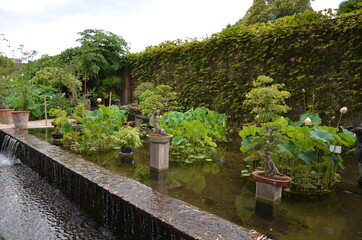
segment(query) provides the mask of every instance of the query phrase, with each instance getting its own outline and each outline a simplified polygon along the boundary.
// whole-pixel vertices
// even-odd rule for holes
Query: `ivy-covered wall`
[[[164,42],[158,46],[152,46],[142,52],[128,55],[126,59],[127,65],[130,74],[129,79],[136,81],[136,85],[142,82],[149,81],[158,84],[170,84],[179,94],[179,101],[186,108],[202,106],[227,114],[233,120],[237,122],[246,122],[252,118],[242,104],[246,92],[250,91],[252,81],[260,75],[266,75],[272,77],[276,83],[285,83],[285,90],[292,92],[292,97],[287,102],[293,109],[290,113],[294,118],[304,111],[303,96],[302,90],[305,89],[306,100],[309,105],[314,102],[315,110],[326,119],[334,115],[338,116],[341,106],[347,106],[350,111],[347,115],[362,118],[362,15],[345,16],[335,19],[319,13],[308,12],[303,14],[282,18],[271,24],[254,25],[249,27],[240,26],[228,28],[204,40],[200,40]]]

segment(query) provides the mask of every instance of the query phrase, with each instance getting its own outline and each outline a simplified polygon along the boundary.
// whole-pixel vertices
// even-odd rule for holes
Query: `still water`
[[[218,148],[218,154],[213,157],[214,162],[202,162],[190,164],[171,162],[169,171],[162,174],[157,174],[150,171],[149,162],[148,145],[146,140],[143,147],[135,151],[133,160],[127,161],[121,161],[117,152],[95,156],[88,156],[87,159],[110,170],[115,173],[137,180],[175,198],[179,199],[247,228],[256,230],[274,239],[285,240],[319,240],[323,239],[334,240],[355,240],[362,239],[362,196],[338,189],[323,200],[313,201],[295,201],[284,197],[281,204],[280,217],[273,221],[267,221],[254,216],[255,206],[254,192],[255,184],[247,178],[242,178],[240,172],[243,168],[243,157],[239,149],[240,141],[236,139]],[[47,140],[51,142],[50,134],[33,132],[43,139],[48,136]]]
[[[106,229],[98,225],[80,211],[80,209],[61,194],[61,192],[49,185],[27,166],[22,164],[19,160],[12,158],[3,152],[0,152],[0,240],[2,236],[9,240],[32,240],[37,239],[41,240],[60,239],[115,239],[115,237]]]

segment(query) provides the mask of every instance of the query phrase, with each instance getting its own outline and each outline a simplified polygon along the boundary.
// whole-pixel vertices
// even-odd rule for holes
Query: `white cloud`
[[[52,0],[51,2],[48,0],[13,0],[9,1],[4,1],[0,2],[0,9],[1,9],[13,12],[26,13],[24,12],[31,13],[39,13],[43,11],[47,6],[55,4],[65,4],[71,1],[69,0]]]

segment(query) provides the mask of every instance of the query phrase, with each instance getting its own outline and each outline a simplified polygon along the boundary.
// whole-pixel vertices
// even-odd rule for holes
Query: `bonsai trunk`
[[[151,120],[154,125],[154,131],[156,134],[160,134],[165,136],[169,135],[167,133],[160,128],[158,120],[156,118],[157,115],[159,115],[159,113],[160,112],[156,111],[152,114],[151,119]]]
[[[284,175],[279,172],[271,158],[271,154],[267,152],[265,156],[265,163],[267,171],[268,174],[273,175],[279,175],[281,176]]]

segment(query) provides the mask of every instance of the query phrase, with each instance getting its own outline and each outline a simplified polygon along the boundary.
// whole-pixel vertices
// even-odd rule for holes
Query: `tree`
[[[339,15],[347,13],[350,13],[355,11],[359,9],[362,9],[362,0],[349,0],[341,2],[337,11],[338,16]]]
[[[250,25],[258,23],[265,23],[269,21],[273,21],[278,18],[286,16],[293,15],[307,11],[313,11],[313,10],[310,4],[310,0],[254,0],[253,4],[248,10],[243,18],[238,21],[235,25]]]
[[[125,40],[120,36],[107,31],[100,30],[96,29],[88,29],[81,32],[77,33],[82,37],[76,40],[82,44],[79,50],[80,55],[77,56],[81,63],[83,72],[84,86],[84,91],[86,94],[87,84],[87,80],[99,80],[99,75],[101,75],[104,79],[115,76],[118,70],[121,68],[122,64],[121,58],[127,53],[129,49]],[[97,83],[98,87],[100,85]]]

